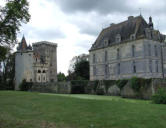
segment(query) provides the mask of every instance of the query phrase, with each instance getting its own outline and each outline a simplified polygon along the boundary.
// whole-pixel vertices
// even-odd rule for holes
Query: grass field
[[[150,101],[123,99],[119,97],[104,96],[86,95],[66,95],[58,94],[36,93],[25,92],[9,91],[0,91],[0,128],[166,128],[166,105],[160,105],[152,104]]]

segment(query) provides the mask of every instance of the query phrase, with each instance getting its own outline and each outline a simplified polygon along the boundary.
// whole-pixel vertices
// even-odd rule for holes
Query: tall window
[[[133,63],[133,73],[136,73],[136,65],[134,60]]]
[[[118,63],[118,72],[117,72],[119,76],[120,72],[120,63]]]
[[[120,59],[120,51],[118,47],[117,52],[117,59]]]
[[[154,46],[155,56],[158,56],[157,50],[157,46],[156,45]]]
[[[96,73],[96,66],[93,66],[93,74],[95,77]]]
[[[132,57],[136,56],[135,55],[135,47],[136,46],[132,45]]]
[[[105,62],[107,62],[107,60],[108,56],[107,51],[105,51]]]
[[[152,45],[148,44],[148,55],[151,56],[151,46]]]
[[[152,61],[150,59],[149,64],[149,71],[152,72]]]
[[[158,61],[156,59],[156,72],[158,72]]]
[[[96,61],[96,57],[94,53],[93,55],[93,63],[97,62]]]
[[[105,75],[108,75],[108,65],[105,65]]]

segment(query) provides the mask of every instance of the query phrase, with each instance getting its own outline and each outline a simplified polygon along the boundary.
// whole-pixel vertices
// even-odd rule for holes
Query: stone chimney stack
[[[153,29],[153,25],[152,18],[150,15],[149,20],[149,28],[152,29]]]

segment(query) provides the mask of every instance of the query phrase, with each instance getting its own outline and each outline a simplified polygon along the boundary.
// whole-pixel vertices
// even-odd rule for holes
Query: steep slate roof
[[[92,46],[90,50],[90,51],[93,50],[100,48],[101,48],[109,46],[110,45],[117,44],[115,40],[117,35],[120,34],[121,38],[120,44],[121,43],[122,43],[130,40],[132,34],[135,34],[135,39],[144,38],[145,38],[145,28],[149,28],[149,26],[142,16],[132,17],[132,15],[129,19],[123,22],[116,24],[114,24],[109,27],[102,30],[95,42]],[[104,40],[106,40],[108,41],[108,45],[106,46],[104,44]]]
[[[24,36],[23,35],[21,42],[20,42],[18,47],[17,48],[18,51],[21,51],[32,50],[32,49],[31,45],[27,46],[27,44]]]

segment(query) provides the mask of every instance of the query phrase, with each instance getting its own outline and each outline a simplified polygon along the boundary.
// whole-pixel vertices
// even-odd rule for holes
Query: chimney
[[[150,15],[149,20],[149,28],[152,29],[153,29],[153,25],[152,18]]]
[[[129,15],[128,20],[132,20],[134,17],[135,16],[130,16]]]

